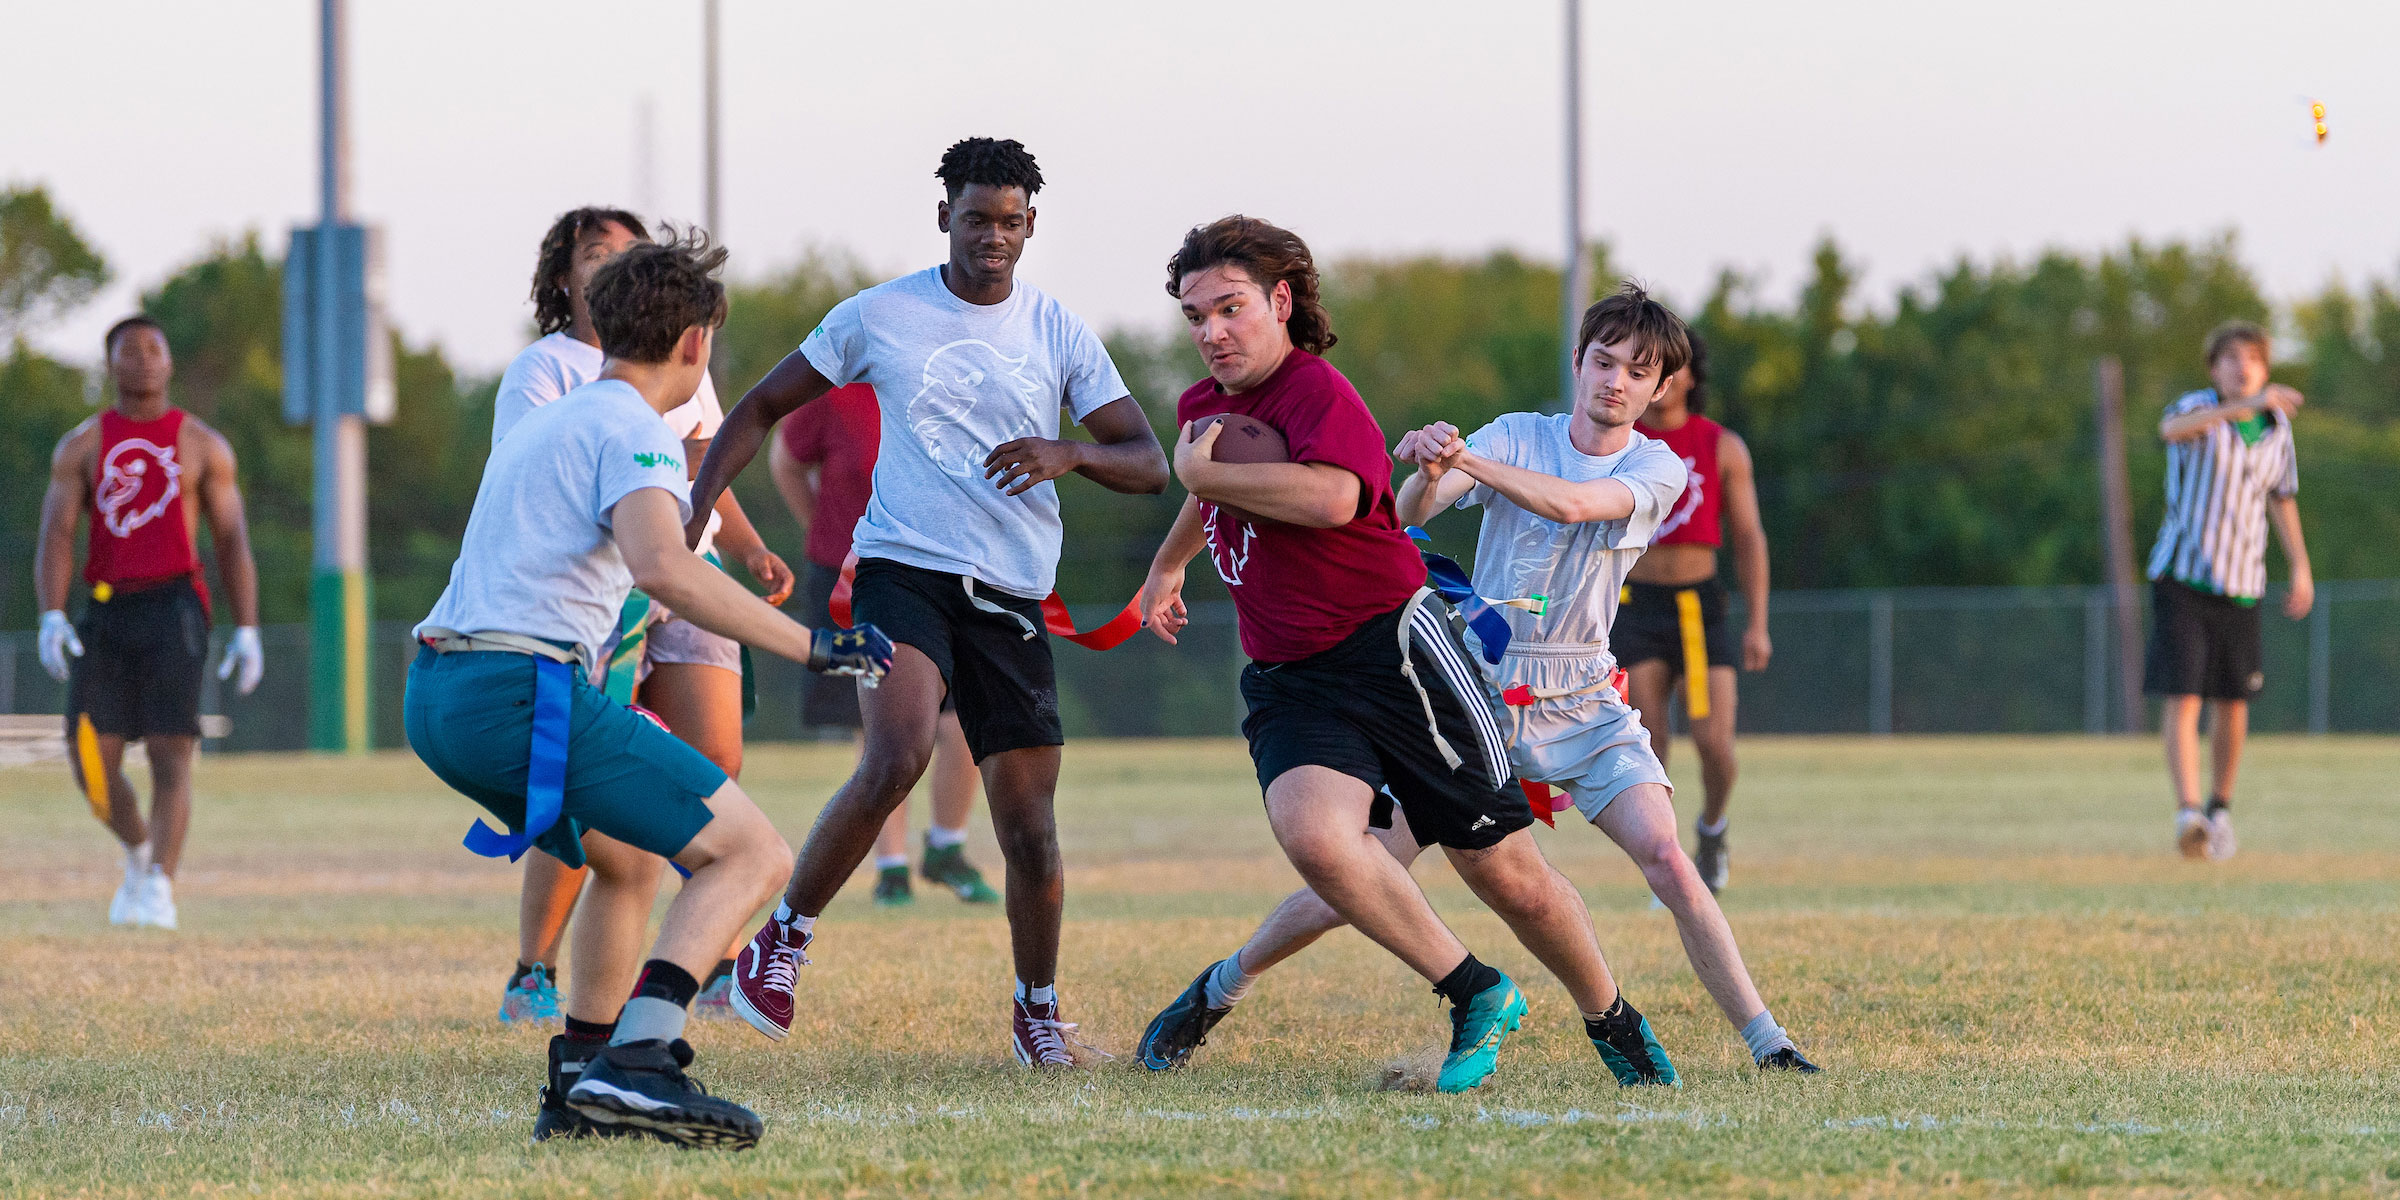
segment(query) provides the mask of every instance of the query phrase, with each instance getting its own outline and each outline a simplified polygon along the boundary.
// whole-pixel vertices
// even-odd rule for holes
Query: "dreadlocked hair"
[[[531,292],[538,332],[545,335],[563,330],[573,322],[567,283],[577,242],[583,236],[612,222],[622,226],[638,239],[646,240],[650,237],[641,219],[628,211],[604,207],[582,207],[559,215],[543,238],[532,283]]]
[[[1685,367],[1692,359],[1692,338],[1684,322],[1664,305],[1652,299],[1640,284],[1627,280],[1614,293],[1590,306],[1581,319],[1574,361],[1580,365],[1588,347],[1595,343],[1609,345],[1632,339],[1637,363],[1655,366],[1661,379]]]
[[[1690,356],[1685,368],[1689,378],[1685,400],[1686,410],[1695,415],[1705,415],[1708,397],[1709,365],[1706,344],[1698,333],[1687,328]]]
[[[1222,265],[1237,266],[1269,296],[1278,282],[1289,285],[1292,307],[1285,329],[1296,348],[1320,355],[1338,342],[1320,298],[1319,276],[1311,252],[1299,235],[1262,220],[1237,214],[1191,229],[1167,264],[1167,294],[1180,300],[1183,279],[1195,272]]]
[[[1023,189],[1029,198],[1040,190],[1044,181],[1038,164],[1021,143],[1013,139],[998,140],[986,137],[971,137],[956,142],[945,151],[936,172],[950,199],[956,200],[969,184],[981,184],[997,188],[1016,187]]]

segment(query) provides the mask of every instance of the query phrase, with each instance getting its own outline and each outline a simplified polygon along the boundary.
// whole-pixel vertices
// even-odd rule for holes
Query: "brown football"
[[[1208,428],[1221,422],[1226,426],[1212,447],[1212,457],[1219,462],[1239,464],[1289,462],[1288,445],[1282,434],[1272,427],[1249,416],[1227,413],[1198,418],[1191,426],[1190,435],[1194,441]],[[1233,505],[1217,505],[1224,515],[1236,521],[1256,522],[1266,520]]]

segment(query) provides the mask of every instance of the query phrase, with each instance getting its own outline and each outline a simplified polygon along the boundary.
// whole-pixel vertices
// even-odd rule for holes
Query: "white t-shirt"
[[[518,354],[505,371],[496,395],[492,441],[494,447],[528,413],[598,379],[606,359],[600,348],[559,331],[540,338]],[[705,373],[693,399],[665,414],[665,421],[678,439],[712,439],[724,418],[712,379]],[[704,554],[713,549],[713,539],[723,520],[713,512],[698,550]]]
[[[1478,593],[1492,601],[1540,595],[1549,599],[1542,616],[1508,607],[1495,607],[1512,626],[1512,639],[1553,643],[1605,645],[1625,578],[1684,489],[1688,468],[1666,444],[1634,430],[1625,449],[1598,457],[1578,451],[1570,442],[1568,414],[1511,413],[1500,417],[1467,439],[1478,455],[1576,483],[1613,477],[1629,486],[1636,504],[1629,518],[1567,525],[1535,515],[1480,482],[1457,501],[1457,507],[1485,507],[1472,578]]]
[[[633,580],[613,538],[612,509],[628,493],[652,487],[668,492],[688,520],[689,490],[681,441],[631,385],[611,379],[578,388],[528,415],[491,451],[450,581],[419,631],[432,626],[464,632],[501,631],[583,646],[587,670],[598,670],[592,657],[612,636]]]
[[[1000,444],[1021,437],[1059,438],[1062,406],[1079,422],[1099,407],[1126,396],[1128,390],[1097,335],[1060,303],[1021,279],[999,305],[979,306],[956,297],[934,267],[861,292],[836,306],[797,351],[836,386],[864,380],[874,386],[881,412],[881,440],[869,506],[855,530],[854,547],[860,558],[881,558],[944,573],[968,576],[1012,595],[1039,599],[1053,591],[1062,537],[1056,490],[1048,481],[1012,498],[984,476],[983,458]]]

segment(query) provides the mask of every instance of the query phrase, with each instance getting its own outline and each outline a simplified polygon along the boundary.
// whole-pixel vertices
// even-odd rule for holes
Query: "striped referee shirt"
[[[2239,600],[2256,601],[2266,590],[2267,499],[2295,496],[2299,484],[2290,420],[2269,409],[2254,422],[2219,421],[2198,437],[2166,445],[2166,511],[2148,568],[2149,579],[2171,578],[2202,590]],[[2221,402],[2215,389],[2204,389],[2181,396],[2166,411],[2169,419],[2209,408]]]

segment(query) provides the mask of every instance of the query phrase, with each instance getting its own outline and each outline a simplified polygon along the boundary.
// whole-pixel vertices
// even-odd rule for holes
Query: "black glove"
[[[893,643],[873,624],[861,624],[853,627],[820,626],[813,631],[811,652],[807,667],[814,672],[858,676],[870,682],[880,679],[890,669],[894,654]]]

